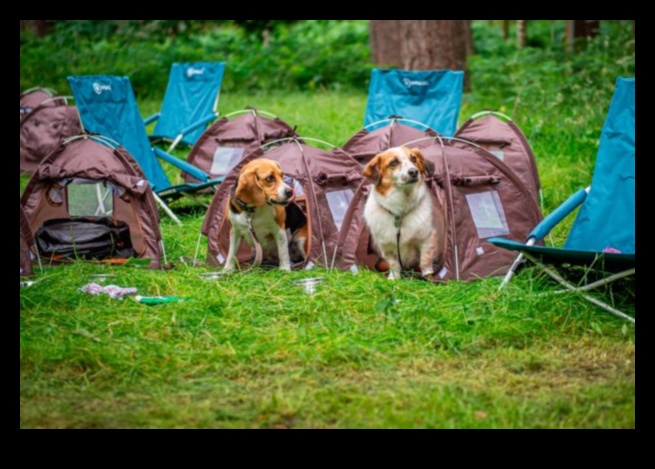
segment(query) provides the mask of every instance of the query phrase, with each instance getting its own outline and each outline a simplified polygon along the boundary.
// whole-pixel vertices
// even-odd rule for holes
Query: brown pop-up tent
[[[541,199],[541,186],[535,156],[524,134],[520,129],[508,116],[492,111],[484,111],[473,116],[460,127],[455,136],[459,138],[479,145],[504,162],[508,167],[512,169],[528,190],[539,206]],[[455,146],[468,147],[467,143],[455,140],[451,143]]]
[[[26,216],[21,205],[20,212],[20,276],[24,277],[33,275],[31,250],[34,245],[34,239]]]
[[[83,135],[71,138],[59,144],[36,169],[21,198],[21,204],[35,238],[36,247],[41,256],[51,262],[81,259],[125,259],[130,258],[149,259],[151,268],[160,268],[163,251],[163,245],[159,228],[159,216],[151,188],[137,164],[124,148],[116,146],[103,137]]]
[[[363,180],[360,164],[343,151],[337,148],[329,151],[302,143],[299,139],[294,138],[267,152],[262,148],[256,150],[249,155],[230,172],[219,188],[207,212],[202,229],[202,234],[208,238],[207,263],[214,265],[223,264],[228,252],[230,224],[227,218],[229,198],[243,166],[255,159],[264,157],[278,162],[286,178],[286,183],[293,187],[296,193],[296,201],[287,207],[287,228],[292,232],[306,221],[309,228],[308,258],[304,262],[298,262],[294,267],[310,266],[314,265],[331,267],[337,258],[336,248],[343,217],[353,195]],[[251,263],[254,256],[251,250],[244,241],[238,254],[238,260],[242,263]],[[314,140],[303,137],[303,142]]]
[[[438,260],[432,280],[436,282],[451,280],[471,280],[482,277],[504,274],[512,263],[515,256],[487,242],[488,238],[499,236],[522,241],[541,219],[539,208],[527,188],[514,172],[501,161],[483,148],[471,146],[460,148],[437,139],[433,145],[420,149],[424,157],[435,164],[435,174],[427,182],[431,190],[433,198],[441,204],[446,215],[446,227],[445,252],[443,258]],[[344,220],[338,244],[340,254],[339,267],[347,270],[358,265],[374,270],[380,266],[380,257],[374,249],[370,234],[364,220],[364,206],[372,187],[366,182],[356,191]],[[409,147],[418,146],[410,142]]]
[[[20,141],[20,174],[31,174],[50,151],[66,138],[83,133],[76,107],[68,105],[67,97],[52,97],[47,89],[36,89],[21,96]]]
[[[289,138],[298,136],[294,129],[278,117],[264,111],[253,109],[233,112],[221,118],[206,130],[193,147],[187,158],[187,162],[201,169],[213,179],[224,176],[245,157],[260,146],[275,140]],[[188,183],[197,183],[198,181],[188,174],[183,172],[183,179]]]
[[[428,127],[416,122],[397,117],[393,117],[385,121],[375,123],[360,130],[345,143],[342,148],[346,152],[361,164],[366,165],[376,155],[391,148],[401,146],[408,142],[417,141],[415,147],[423,147],[431,145],[432,141],[425,137],[436,137],[437,133]]]

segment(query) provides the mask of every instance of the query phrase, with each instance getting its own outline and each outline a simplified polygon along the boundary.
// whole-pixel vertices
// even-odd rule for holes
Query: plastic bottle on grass
[[[160,304],[181,302],[188,301],[192,299],[188,298],[172,296],[156,296],[152,297],[136,296],[135,299],[138,302],[147,305],[156,305]]]

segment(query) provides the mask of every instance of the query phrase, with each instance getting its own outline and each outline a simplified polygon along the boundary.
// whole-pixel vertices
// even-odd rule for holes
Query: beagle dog
[[[263,260],[278,259],[280,270],[291,271],[291,261],[286,226],[286,207],[294,198],[294,190],[283,182],[283,173],[279,164],[269,159],[260,158],[250,162],[244,166],[229,199],[228,216],[231,226],[229,250],[224,269],[228,272],[236,268],[236,256],[243,239],[258,252],[255,263],[259,264]]]
[[[376,155],[364,169],[363,175],[372,182],[373,186],[365,206],[364,217],[375,247],[389,266],[388,278],[392,280],[400,278],[402,269],[412,269],[419,265],[423,278],[434,274],[434,264],[442,258],[444,242],[445,219],[442,207],[432,195],[425,180],[434,173],[434,164],[425,159],[418,148],[396,147]]]

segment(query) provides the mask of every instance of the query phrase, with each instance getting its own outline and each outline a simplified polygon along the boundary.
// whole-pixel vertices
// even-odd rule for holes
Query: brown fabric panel
[[[366,129],[363,129],[358,132],[341,147],[350,155],[362,165],[366,164],[378,154],[391,148],[401,146],[411,142],[419,141],[410,145],[413,147],[420,148],[424,148],[433,144],[437,133],[430,129],[423,131],[417,129],[411,126],[397,122],[393,125],[388,125],[370,132]]]
[[[26,216],[21,206],[20,213],[20,276],[30,276],[33,274],[32,267],[32,263],[30,253],[30,248],[34,243],[33,237]]]
[[[65,138],[82,133],[76,109],[71,106],[53,106],[45,105],[34,110],[20,122],[20,167],[21,173],[32,173],[41,161]]]
[[[193,147],[187,158],[188,162],[201,169],[214,178],[225,175],[211,173],[214,155],[218,147],[244,148],[243,158],[265,143],[284,138],[297,137],[297,133],[285,122],[278,118],[270,119],[258,114],[247,113],[231,119],[223,118],[219,120],[207,129]],[[187,173],[182,173],[184,180],[189,183],[199,182]]]
[[[113,197],[113,212],[112,219],[116,222],[124,222],[129,226],[131,242],[134,250],[138,255],[139,257],[143,255],[146,249],[143,231],[141,225],[141,220],[139,220],[138,213],[133,205],[132,195],[126,194],[123,198]],[[128,201],[123,200],[127,197]]]
[[[502,160],[509,168],[513,170],[539,205],[540,182],[535,158],[531,148],[522,132],[514,122],[505,122],[491,114],[476,120],[469,119],[458,131],[456,137],[473,142],[492,152],[497,151],[502,151],[504,156]],[[454,141],[453,146],[466,147],[467,143]]]
[[[33,109],[39,106],[46,101],[50,100],[54,97],[52,95],[44,90],[40,89],[36,89],[28,93],[20,95],[20,107],[24,108],[28,107]],[[57,105],[57,101],[51,101],[45,104],[53,107]]]

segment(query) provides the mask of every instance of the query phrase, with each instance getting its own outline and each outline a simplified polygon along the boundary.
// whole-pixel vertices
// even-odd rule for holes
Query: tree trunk
[[[573,20],[574,24],[574,38],[583,38],[587,39],[595,37],[598,35],[600,27],[600,20]]]
[[[372,60],[377,66],[401,67],[400,47],[399,24],[400,20],[370,20],[370,41]]]
[[[566,20],[566,38],[567,44],[566,48],[567,52],[572,53],[574,52],[576,43],[583,43],[584,41],[597,36],[599,32],[600,20]]]
[[[635,20],[632,20],[632,37],[634,40],[635,36]]]
[[[31,30],[35,33],[37,37],[42,37],[49,33],[52,29],[52,25],[49,20],[20,20],[20,30],[23,31]]]
[[[527,42],[527,20],[517,20],[517,44],[518,48],[522,48],[526,46]]]
[[[401,66],[405,69],[412,70],[431,70],[440,69],[461,70],[465,72],[465,89],[470,89],[470,82],[467,69],[467,29],[466,24],[469,20],[399,20]]]
[[[503,39],[506,40],[510,39],[509,38],[509,32],[510,24],[510,20],[501,20],[502,22]]]
[[[462,20],[464,25],[467,55],[471,55],[475,54],[475,49],[473,37],[472,24],[472,20]]]

